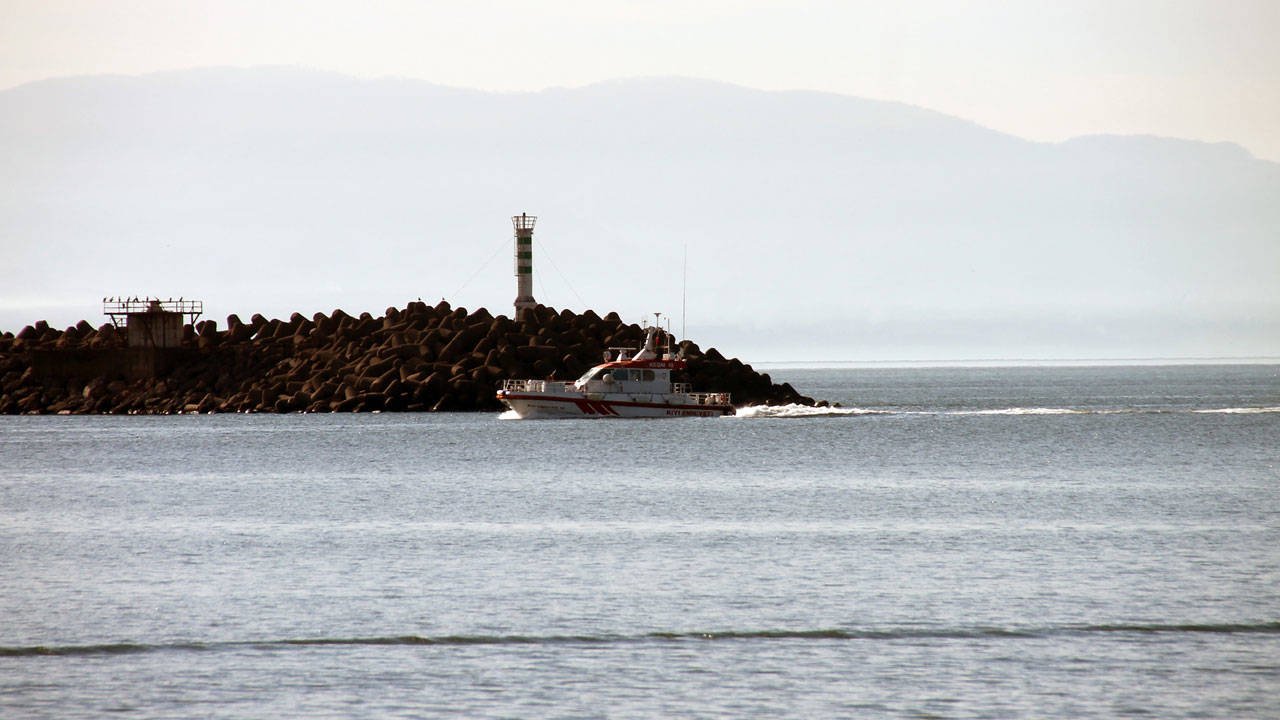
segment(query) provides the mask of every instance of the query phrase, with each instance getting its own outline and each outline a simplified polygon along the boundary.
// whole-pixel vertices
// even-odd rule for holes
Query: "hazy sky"
[[[911,103],[970,119],[991,128],[1040,141],[1093,133],[1150,134],[1240,143],[1260,157],[1280,160],[1280,0],[1144,0],[968,2],[962,1],[676,0],[402,1],[393,0],[265,2],[261,0],[0,0],[0,89],[55,76],[109,73],[133,74],[211,65],[297,65],[363,76],[404,76],[465,88],[533,91],[554,86],[576,86],[619,77],[678,75],[726,81],[763,89],[812,89]]]

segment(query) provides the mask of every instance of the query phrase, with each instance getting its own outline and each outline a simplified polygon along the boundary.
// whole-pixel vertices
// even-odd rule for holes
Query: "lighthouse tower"
[[[515,318],[519,318],[523,310],[535,307],[537,303],[532,295],[532,245],[533,229],[537,218],[523,213],[512,217],[515,234],[515,272],[517,279],[517,296],[514,303],[515,309]]]

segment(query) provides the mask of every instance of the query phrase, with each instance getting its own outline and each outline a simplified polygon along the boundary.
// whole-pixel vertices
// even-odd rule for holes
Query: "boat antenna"
[[[687,340],[686,327],[687,297],[687,241],[683,247],[682,280],[682,325],[681,340]]]

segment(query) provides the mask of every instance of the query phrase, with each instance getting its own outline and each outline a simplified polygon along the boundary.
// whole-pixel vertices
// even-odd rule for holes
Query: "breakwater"
[[[310,319],[296,312],[288,320],[229,316],[224,329],[211,319],[184,326],[180,346],[169,348],[127,347],[125,333],[108,324],[95,328],[85,321],[61,331],[41,322],[0,336],[0,414],[167,414],[189,412],[499,411],[495,390],[505,378],[573,379],[600,360],[611,347],[641,347],[644,336],[640,325],[624,323],[615,312],[602,317],[589,310],[580,314],[537,306],[517,320],[482,309],[470,312],[442,301],[436,306],[411,301],[404,309],[389,307],[383,316],[315,313]],[[734,404],[814,404],[813,400],[736,360],[687,340],[679,346],[689,364],[682,379],[699,390],[732,393]]]

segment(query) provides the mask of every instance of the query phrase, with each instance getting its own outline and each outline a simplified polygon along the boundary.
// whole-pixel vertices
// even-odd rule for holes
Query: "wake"
[[[1212,409],[1197,410],[1193,412],[1204,414],[1249,414],[1272,413],[1280,412],[1280,406],[1274,406],[1272,407],[1254,407],[1234,408]]]
[[[723,416],[730,418],[800,418],[823,417],[841,417],[886,414],[892,414],[892,411],[873,410],[857,408],[818,407],[795,404],[771,406],[762,405],[741,407],[735,410],[735,415]]]
[[[1101,415],[1235,414],[1261,414],[1280,413],[1280,406],[1212,408],[1201,409],[1183,408],[1092,408],[1046,407],[1013,407],[984,409],[908,410],[826,407],[816,407],[794,404],[776,406],[748,406],[736,409],[736,414],[725,418],[757,419],[768,418],[809,418],[852,417],[886,415],[949,416],[1038,416]]]
[[[916,410],[875,409],[851,407],[817,407],[795,404],[773,406],[755,405],[737,408],[734,415],[722,416],[728,419],[796,419],[852,417],[891,415],[938,416],[1021,416],[1118,415],[1197,414],[1261,414],[1280,413],[1280,406],[1215,408],[1201,409],[1171,408],[1102,408],[1090,409],[1059,407],[1015,407],[984,409]],[[520,416],[513,410],[506,410],[498,415],[498,420],[521,420]]]

